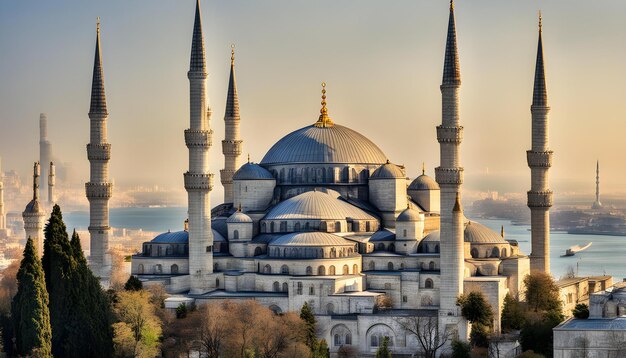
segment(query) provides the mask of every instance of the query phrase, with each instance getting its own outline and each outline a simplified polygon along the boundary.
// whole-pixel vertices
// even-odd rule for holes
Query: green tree
[[[321,339],[323,340],[320,340],[317,347],[317,351],[315,355],[314,354],[315,358],[326,358],[330,357],[329,348],[327,343],[325,339]]]
[[[301,308],[300,314],[300,318],[304,321],[306,326],[305,339],[305,343],[309,348],[312,352],[316,352],[318,344],[317,340],[316,329],[316,320],[313,312],[306,301]]]
[[[471,358],[471,347],[468,343],[458,340],[453,340],[451,345],[452,351],[452,358]]]
[[[389,337],[385,336],[384,338],[383,336],[382,342],[378,349],[377,349],[375,357],[378,358],[390,358],[392,357],[391,352],[389,349]]]
[[[574,309],[573,308],[572,313],[575,318],[582,319],[587,319],[589,316],[589,308],[586,304],[582,303],[576,305]]]
[[[559,297],[559,289],[554,280],[547,272],[535,271],[525,277],[524,280],[526,302],[529,308],[536,312],[544,311],[545,312],[554,310],[558,311],[562,311],[562,303]]]
[[[45,275],[46,285],[50,299],[49,303],[52,332],[52,351],[54,356],[71,357],[90,357],[111,356],[113,346],[111,321],[112,315],[109,301],[102,289],[98,280],[89,269],[81,248],[79,236],[74,232],[70,242],[59,205],[55,205],[45,229],[44,252],[42,263]]]
[[[124,290],[129,291],[138,291],[142,289],[143,289],[143,285],[141,281],[136,276],[132,275],[128,278],[128,279],[124,286]]]
[[[489,327],[478,322],[476,322],[471,325],[470,342],[473,346],[487,348],[489,345],[489,340],[488,335],[490,330]]]
[[[187,307],[185,303],[181,303],[177,306],[176,311],[176,316],[178,319],[185,318],[187,317],[187,313],[188,313]]]
[[[502,311],[501,316],[501,325],[502,331],[506,333],[512,330],[518,330],[522,328],[525,321],[525,311],[520,302],[514,299],[508,292],[505,297]]]
[[[23,256],[17,276],[18,286],[18,291],[12,303],[12,313],[17,349],[19,354],[27,356],[36,354],[40,357],[51,357],[51,345],[52,333],[50,325],[50,316],[48,307],[49,299],[45,284],[44,273],[32,240],[30,237],[27,241]]]
[[[457,301],[460,306],[463,317],[471,323],[479,323],[488,327],[492,327],[493,321],[493,311],[491,307],[487,302],[482,292],[477,291],[473,291],[468,294],[464,294],[459,297]]]
[[[115,306],[115,312],[119,322],[114,324],[115,336],[115,351],[118,356],[128,357],[152,357],[156,356],[158,352],[159,338],[161,334],[161,327],[160,322],[155,312],[156,308],[150,301],[149,294],[145,291],[126,291],[118,293],[118,300]]]

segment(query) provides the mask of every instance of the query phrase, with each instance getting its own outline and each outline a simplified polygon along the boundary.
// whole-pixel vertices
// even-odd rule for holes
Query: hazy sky
[[[448,0],[373,1],[365,0],[324,0],[202,1],[202,6],[214,140],[211,166],[219,184],[219,170],[223,165],[221,146],[231,43],[236,43],[236,64],[245,154],[249,152],[253,161],[260,161],[272,144],[287,133],[315,122],[319,113],[320,82],[327,81],[329,112],[334,121],[361,132],[379,145],[393,163],[406,164],[409,175],[414,177],[425,160],[429,174],[440,159],[435,127],[441,120],[440,87],[448,12]],[[0,11],[0,151],[5,169],[17,169],[25,176],[38,156],[38,113],[48,113],[50,138],[57,160],[72,163],[79,183],[89,180],[85,146],[89,131],[88,111],[94,51],[96,17],[100,15],[105,84],[109,110],[109,141],[112,145],[111,174],[118,186],[144,184],[182,187],[182,174],[188,166],[183,130],[189,126],[187,74],[195,0],[154,0],[64,1],[1,0]],[[462,76],[461,119],[465,128],[462,157],[468,189],[524,192],[531,186],[525,151],[530,147],[530,107],[537,40],[537,10],[542,10],[549,99],[551,107],[550,144],[555,152],[552,185],[557,194],[573,190],[593,192],[595,158],[601,158],[603,189],[626,192],[619,177],[624,175],[626,88],[626,0],[585,1],[561,0],[548,1],[458,0],[455,6]]]

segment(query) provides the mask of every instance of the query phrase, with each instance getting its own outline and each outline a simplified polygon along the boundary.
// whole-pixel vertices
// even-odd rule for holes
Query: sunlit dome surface
[[[322,232],[299,232],[297,233],[292,233],[281,236],[277,238],[270,243],[270,246],[343,246],[354,246],[354,243],[336,235]]]
[[[356,131],[340,125],[334,124],[333,126],[327,127],[308,126],[295,131],[280,139],[267,153],[261,162],[262,165],[268,165],[298,163],[343,163],[374,164],[381,165],[387,161],[385,154],[371,141]]]
[[[263,220],[317,220],[321,219],[328,220],[332,219],[339,220],[344,220],[348,218],[359,220],[376,220],[376,218],[362,210],[342,200],[336,196],[322,191],[308,191],[284,201],[272,208]]]

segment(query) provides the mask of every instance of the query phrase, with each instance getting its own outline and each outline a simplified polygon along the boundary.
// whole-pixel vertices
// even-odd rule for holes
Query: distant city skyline
[[[440,120],[440,85],[448,1],[394,1],[295,2],[275,0],[261,3],[205,1],[203,11],[214,147],[211,151],[211,169],[218,179],[224,160],[218,145],[224,135],[224,111],[230,59],[230,44],[234,42],[245,153],[258,163],[271,145],[288,132],[313,123],[319,114],[320,82],[327,82],[329,114],[335,122],[353,128],[377,143],[393,163],[406,165],[409,177],[419,175],[423,161],[430,176],[440,157],[434,129]],[[0,50],[3,54],[0,90],[0,150],[5,170],[16,169],[25,177],[39,155],[39,112],[48,114],[49,137],[58,161],[72,163],[75,183],[88,182],[89,173],[85,145],[89,140],[89,100],[97,16],[101,17],[104,73],[109,109],[109,141],[114,146],[110,172],[118,188],[140,185],[181,186],[187,158],[182,132],[187,126],[189,108],[186,75],[189,55],[194,1],[116,1],[90,3],[73,0],[42,4],[31,1],[0,2]],[[537,11],[542,8],[548,92],[550,100],[550,147],[555,153],[551,182],[556,195],[574,192],[594,194],[596,158],[602,162],[602,193],[625,192],[620,179],[625,173],[618,153],[626,151],[626,143],[620,138],[626,127],[620,117],[626,108],[621,78],[626,78],[624,41],[626,3],[615,0],[598,5],[582,1],[475,1],[456,2],[457,29],[463,83],[461,89],[461,116],[465,129],[463,147],[467,189],[525,193],[531,183],[525,156],[530,146],[530,108],[536,47]],[[217,178],[212,196],[219,199],[223,192]]]

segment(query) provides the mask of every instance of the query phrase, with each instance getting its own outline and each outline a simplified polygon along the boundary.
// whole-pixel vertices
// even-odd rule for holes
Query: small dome
[[[150,243],[165,244],[188,244],[189,238],[189,232],[185,231],[168,232],[170,231],[160,234],[150,241]],[[214,242],[226,242],[225,238],[218,232],[216,230],[212,230]]]
[[[244,213],[240,211],[238,211],[234,213],[227,219],[226,223],[252,223],[253,221],[249,216]]]
[[[262,219],[267,220],[345,220],[348,218],[359,220],[377,220],[375,217],[339,198],[332,194],[333,190],[328,193],[320,191],[308,191],[284,201],[280,203],[270,210],[268,214]]]
[[[43,211],[40,204],[38,200],[34,199],[27,204],[27,205],[24,211],[24,213],[42,213]]]
[[[477,222],[472,221],[468,221],[465,226],[464,234],[464,238],[465,242],[480,244],[485,243],[500,243],[504,244],[508,243],[501,235],[481,224]]]
[[[424,174],[422,174],[412,181],[407,190],[440,190],[438,183],[432,178]]]
[[[317,247],[324,246],[349,246],[353,247],[355,244],[339,236],[328,233],[320,232],[298,232],[284,235],[277,238],[270,243],[270,246],[313,246]]]
[[[382,165],[374,171],[370,177],[370,179],[388,179],[405,178],[406,176],[403,169],[398,166],[387,161],[387,163]]]
[[[398,216],[397,221],[400,222],[408,222],[423,221],[424,219],[424,215],[422,214],[417,210],[411,208],[407,208]]]
[[[422,239],[421,242],[439,242],[440,240],[440,234],[439,230],[437,230],[431,232]]]
[[[233,180],[273,180],[275,179],[269,171],[262,167],[258,164],[248,162],[240,167],[233,176]]]

